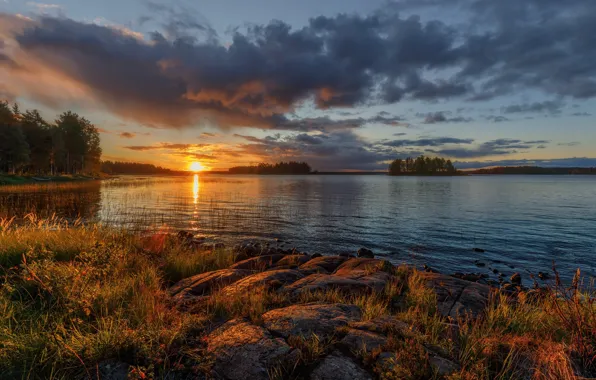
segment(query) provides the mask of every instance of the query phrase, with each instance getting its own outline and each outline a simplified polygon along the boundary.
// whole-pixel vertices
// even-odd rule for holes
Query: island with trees
[[[178,171],[158,166],[152,164],[131,162],[109,161],[102,161],[101,168],[102,173],[113,175],[188,175],[188,171]]]
[[[516,167],[500,167],[486,168],[469,171],[468,174],[483,175],[596,175],[596,168],[582,167],[549,167],[527,166],[518,166]]]
[[[246,166],[241,166],[229,168],[228,173],[231,174],[248,174],[271,175],[290,175],[311,174],[312,172],[310,165],[305,162],[297,162],[291,161],[289,162],[281,162],[273,164],[263,163],[259,163],[258,165]]]
[[[22,113],[17,104],[11,106],[6,102],[0,102],[0,173],[15,174],[30,176],[55,176],[59,174],[79,175],[84,174],[96,175],[100,173],[100,159],[102,151],[100,147],[100,139],[98,129],[88,120],[71,111],[67,111],[59,115],[53,123],[44,120],[37,110],[28,110]]]
[[[396,159],[392,161],[389,167],[388,174],[394,176],[408,175],[443,176],[447,176],[460,175],[461,173],[454,166],[450,160],[445,160],[444,158],[434,157],[427,157],[423,155],[416,158],[408,157],[404,159]]]

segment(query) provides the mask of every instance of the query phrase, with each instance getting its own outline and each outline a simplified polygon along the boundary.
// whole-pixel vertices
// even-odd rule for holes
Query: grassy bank
[[[65,182],[84,181],[102,179],[108,176],[103,174],[99,176],[81,175],[69,175],[47,176],[39,175],[41,176],[29,175],[20,175],[0,174],[0,185],[12,185],[31,184],[36,183],[59,182]],[[44,179],[41,181],[37,179]]]
[[[257,291],[229,298],[217,292],[194,310],[180,310],[173,305],[165,290],[176,281],[196,274],[227,267],[234,262],[231,250],[196,251],[163,234],[132,235],[126,232],[95,226],[68,226],[62,223],[31,220],[28,225],[15,226],[6,221],[0,223],[0,378],[53,379],[96,378],[125,362],[129,378],[191,378],[208,371],[212,363],[203,343],[204,336],[220,323],[235,317],[245,317],[257,324],[265,311],[295,303],[305,303],[314,301],[350,303],[360,306],[365,320],[382,315],[394,315],[407,322],[416,333],[404,340],[395,338],[390,345],[400,363],[391,373],[378,373],[381,378],[402,379],[425,379],[433,376],[424,348],[433,346],[456,358],[461,368],[450,375],[448,379],[513,379],[530,377],[538,379],[571,379],[593,375],[596,346],[596,308],[592,294],[580,292],[577,287],[565,290],[556,286],[541,292],[523,293],[513,301],[505,296],[495,294],[483,318],[447,320],[437,315],[435,294],[425,286],[418,272],[404,267],[392,269],[395,279],[384,291],[368,295],[345,294],[332,290],[303,295],[296,301],[274,291]],[[332,341],[295,338],[288,343],[302,350],[296,368],[313,362],[326,353]],[[294,373],[279,373],[272,369],[271,377],[296,378]],[[366,364],[373,361],[375,354],[361,353],[361,361]]]

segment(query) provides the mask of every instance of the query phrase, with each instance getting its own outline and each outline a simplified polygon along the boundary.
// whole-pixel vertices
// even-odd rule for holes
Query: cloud
[[[212,137],[216,137],[217,135],[213,133],[212,133],[205,132],[201,133],[200,137],[207,138]]]
[[[462,139],[450,137],[439,137],[435,138],[426,138],[414,140],[396,140],[383,142],[383,145],[394,147],[404,147],[408,146],[427,147],[435,147],[444,145],[449,144],[470,144],[475,141],[472,139]]]
[[[579,157],[575,157],[571,158],[549,159],[533,159],[511,160],[485,161],[455,161],[454,164],[458,169],[474,169],[487,167],[504,166],[530,166],[553,167],[596,167],[596,158]]]
[[[558,101],[545,101],[543,102],[525,103],[521,104],[506,106],[501,108],[501,112],[506,114],[521,113],[541,113],[560,114],[565,103]]]
[[[498,115],[489,115],[484,117],[486,118],[484,119],[491,121],[495,123],[504,122],[510,121],[510,119],[504,116]]]
[[[586,117],[591,116],[593,115],[587,112],[576,112],[571,115],[573,116]]]
[[[448,123],[465,123],[473,121],[473,119],[460,116],[451,117],[447,116],[452,112],[444,111],[429,113],[425,115],[420,113],[416,116],[424,116],[424,124]]]
[[[523,140],[502,138],[493,140],[480,144],[478,147],[470,149],[464,148],[451,148],[436,150],[429,150],[429,152],[455,158],[479,158],[493,156],[502,156],[517,153],[521,150],[530,149],[551,142],[547,140],[521,141]]]
[[[125,138],[130,139],[135,137],[136,135],[135,133],[127,132],[123,132],[119,133],[119,135],[121,138]]]
[[[559,143],[556,145],[561,146],[570,146],[568,147],[577,146],[581,144],[581,143],[577,141],[572,141],[574,142]]]
[[[154,145],[134,146],[124,146],[125,149],[136,151],[141,151],[162,150],[181,150],[185,151],[194,148],[202,148],[210,144],[188,144],[174,143],[162,142]]]

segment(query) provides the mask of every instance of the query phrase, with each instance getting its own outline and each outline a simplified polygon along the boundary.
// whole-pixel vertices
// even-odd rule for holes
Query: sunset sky
[[[381,170],[394,158],[423,154],[451,158],[460,169],[495,165],[596,166],[596,0],[367,0],[58,0],[54,3],[0,0],[0,98],[18,102],[22,109],[37,108],[50,120],[68,108],[90,119],[101,130],[103,159],[145,162],[182,170],[195,160],[210,169],[281,160],[305,160],[318,170]]]

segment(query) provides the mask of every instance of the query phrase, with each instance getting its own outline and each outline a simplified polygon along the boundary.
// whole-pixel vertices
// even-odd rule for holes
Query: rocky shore
[[[267,310],[253,318],[239,318],[223,321],[204,337],[205,349],[214,364],[209,373],[210,377],[229,380],[282,378],[333,379],[413,378],[445,378],[460,371],[457,337],[459,326],[457,321],[465,318],[472,321],[483,316],[492,295],[499,291],[482,282],[484,277],[470,274],[444,275],[430,269],[420,271],[407,267],[396,267],[388,261],[374,258],[373,251],[363,248],[354,253],[334,256],[310,255],[291,249],[286,250],[259,243],[244,243],[233,248],[234,264],[228,268],[200,274],[183,280],[170,287],[168,291],[176,307],[192,312],[208,306],[214,294],[232,299],[246,297],[255,292],[273,293],[287,300],[288,306]],[[414,341],[422,342],[419,323],[403,320],[391,312],[407,310],[407,296],[400,292],[412,284],[413,275],[417,278],[422,287],[429,290],[436,301],[437,322],[440,326],[442,343],[436,344],[424,343],[419,346],[426,367],[416,370],[397,370],[399,366],[407,367],[395,353],[395,347],[402,347]],[[368,316],[360,305],[338,302],[303,302],[311,298],[324,300],[327,293],[343,295],[346,300],[360,296],[371,297],[387,295],[381,302],[386,304],[388,313]],[[304,356],[313,356],[295,341],[308,342],[326,342],[326,346],[314,360],[304,360]],[[511,296],[524,291],[517,274],[510,285],[501,289]],[[385,291],[389,288],[399,289],[391,295]],[[192,239],[182,233],[178,237]]]

